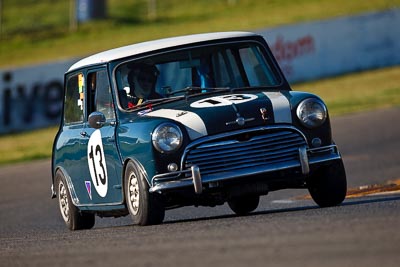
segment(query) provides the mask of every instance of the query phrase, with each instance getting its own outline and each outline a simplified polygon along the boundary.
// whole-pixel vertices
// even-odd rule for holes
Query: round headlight
[[[297,108],[297,115],[300,121],[305,127],[310,128],[315,128],[321,126],[325,121],[327,117],[327,110],[325,105],[321,100],[314,98],[309,98],[302,101]]]
[[[171,123],[162,123],[153,131],[152,136],[152,142],[154,146],[159,152],[164,153],[169,153],[173,152],[177,150],[181,147],[183,139],[182,133],[179,127]]]

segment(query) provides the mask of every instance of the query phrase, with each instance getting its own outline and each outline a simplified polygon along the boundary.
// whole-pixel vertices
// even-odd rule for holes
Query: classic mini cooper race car
[[[307,188],[316,203],[322,207],[337,205],[344,200],[346,193],[346,176],[340,153],[332,138],[329,118],[326,106],[318,96],[309,93],[292,91],[263,37],[253,33],[237,32],[222,32],[169,38],[141,43],[110,50],[82,59],[71,67],[65,75],[65,91],[62,121],[54,142],[52,162],[52,196],[58,198],[61,214],[68,228],[72,230],[93,228],[96,216],[124,216],[130,214],[135,224],[144,225],[163,223],[165,210],[190,205],[214,206],[227,203],[234,213],[242,216],[257,209],[260,196],[276,190],[290,188]]]

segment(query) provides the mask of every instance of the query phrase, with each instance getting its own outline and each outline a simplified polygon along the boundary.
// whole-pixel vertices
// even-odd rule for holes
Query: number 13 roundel
[[[108,188],[108,181],[106,164],[102,142],[101,133],[99,129],[96,129],[92,134],[89,140],[88,145],[87,152],[88,164],[92,181],[98,194],[102,197],[106,196]]]

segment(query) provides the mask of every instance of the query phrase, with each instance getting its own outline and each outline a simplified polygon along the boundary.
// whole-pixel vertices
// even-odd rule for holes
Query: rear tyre
[[[244,196],[234,197],[229,200],[228,199],[228,204],[232,211],[238,215],[244,215],[248,214],[253,211],[258,207],[259,203],[259,198],[261,198],[257,195],[246,195]]]
[[[73,230],[90,229],[94,226],[95,222],[95,215],[93,214],[81,212],[72,202],[71,195],[65,178],[61,171],[57,171],[55,179],[56,183],[56,188],[60,211],[63,219],[68,229]]]
[[[340,204],[344,201],[347,191],[347,183],[345,171],[344,166],[342,160],[337,160],[331,165],[322,167],[314,174],[307,180],[308,189],[314,201],[321,207],[326,207],[335,206]]]
[[[134,224],[141,225],[153,225],[162,223],[164,219],[165,213],[165,209],[162,202],[160,198],[157,194],[153,193],[149,193],[149,187],[146,179],[142,173],[137,166],[137,165],[130,161],[127,165],[125,173],[125,198],[127,207],[132,218]]]

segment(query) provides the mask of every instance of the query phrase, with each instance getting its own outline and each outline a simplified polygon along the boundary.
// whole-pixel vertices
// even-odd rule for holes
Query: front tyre
[[[70,192],[64,176],[61,171],[57,171],[55,178],[56,184],[57,195],[59,204],[60,211],[63,219],[68,229],[73,230],[90,229],[94,226],[95,222],[95,215],[93,214],[81,212],[72,202]]]
[[[235,197],[228,200],[228,204],[232,211],[238,215],[246,215],[251,212],[255,210],[258,206],[260,197],[257,195],[245,195],[243,196]]]
[[[308,189],[314,201],[321,207],[326,207],[335,206],[340,204],[344,201],[347,191],[347,184],[345,171],[344,166],[342,160],[338,160],[328,166],[324,166],[317,170],[307,181]]]
[[[132,218],[134,224],[143,225],[141,226],[159,224],[163,221],[165,214],[165,209],[161,200],[158,195],[149,193],[149,187],[147,181],[142,173],[137,166],[137,165],[130,161],[127,165],[125,173],[125,198],[127,207]]]

